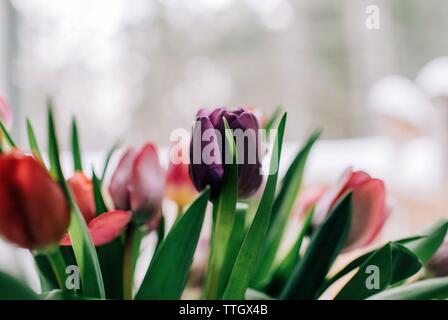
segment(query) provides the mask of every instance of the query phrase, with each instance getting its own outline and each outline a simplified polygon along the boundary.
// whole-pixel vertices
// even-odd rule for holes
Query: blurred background
[[[137,145],[149,140],[167,147],[170,131],[177,127],[189,128],[196,110],[201,107],[250,105],[268,116],[281,104],[288,113],[286,163],[308,132],[316,128],[323,128],[323,138],[312,153],[306,174],[306,186],[333,183],[347,166],[363,169],[387,182],[393,212],[384,232],[383,238],[394,238],[414,232],[439,217],[447,216],[448,156],[448,44],[444,37],[448,28],[448,6],[445,0],[348,0],[344,1],[280,0],[131,0],[0,0],[0,93],[10,101],[15,115],[13,134],[22,145],[26,145],[25,116],[32,118],[38,136],[45,137],[45,98],[52,95],[56,104],[60,131],[68,149],[69,122],[74,114],[79,120],[83,148],[90,153],[103,152],[120,139]]]

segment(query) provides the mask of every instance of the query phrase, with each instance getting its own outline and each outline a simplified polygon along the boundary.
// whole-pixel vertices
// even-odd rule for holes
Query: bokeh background
[[[64,148],[68,148],[68,127],[73,114],[79,119],[83,149],[92,154],[105,151],[118,140],[138,145],[148,140],[167,147],[170,131],[179,127],[188,128],[198,107],[233,106],[245,105],[257,108],[267,116],[280,104],[288,113],[289,119],[286,137],[289,142],[285,162],[290,158],[306,135],[315,128],[323,128],[323,138],[312,153],[306,172],[306,186],[332,183],[349,164],[384,179],[388,188],[392,213],[382,238],[396,238],[416,231],[440,217],[447,216],[448,156],[448,42],[445,38],[448,27],[448,4],[443,0],[347,0],[343,1],[281,0],[24,0],[0,0],[0,93],[10,101],[15,115],[13,134],[22,145],[26,145],[24,118],[31,117],[39,137],[45,137],[45,100],[48,95],[54,98]],[[379,11],[379,29],[366,28],[367,7],[374,4]]]

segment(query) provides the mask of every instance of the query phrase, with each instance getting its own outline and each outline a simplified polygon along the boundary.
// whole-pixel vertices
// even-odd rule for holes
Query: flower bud
[[[59,185],[53,180],[45,168],[36,160],[17,151],[13,151],[8,153],[0,155],[0,234],[7,240],[12,242],[21,247],[31,249],[38,249],[46,247],[58,242],[67,230],[70,220],[69,206],[63,191]]]
[[[151,144],[147,144],[138,153],[131,149],[127,151],[120,161],[115,173],[113,174],[109,188],[111,196],[116,208],[120,210],[131,210],[134,216],[133,219],[138,223],[148,223],[151,229],[157,228],[161,215],[161,208],[165,190],[165,172],[160,165],[158,155],[155,147]]]
[[[366,173],[362,171],[354,171],[350,168],[345,171],[337,184],[324,193],[317,203],[313,220],[313,226],[315,227],[323,221],[330,211],[337,203],[348,191],[352,190],[352,211],[351,228],[344,251],[348,251],[366,246],[374,240],[381,230],[389,214],[386,202],[385,189],[383,181],[371,177]]]
[[[241,109],[233,111],[228,111],[224,108],[219,108],[210,112],[204,109],[198,111],[190,145],[190,165],[189,170],[193,183],[198,191],[203,190],[208,184],[211,188],[213,197],[219,193],[224,173],[224,164],[228,156],[224,155],[225,138],[224,121],[224,117],[233,131],[236,143],[238,158],[238,193],[240,197],[247,198],[255,194],[262,183],[263,177],[260,172],[261,167],[260,150],[260,144],[258,135],[259,125],[258,121],[254,114]],[[204,159],[204,155],[210,155],[213,159]]]

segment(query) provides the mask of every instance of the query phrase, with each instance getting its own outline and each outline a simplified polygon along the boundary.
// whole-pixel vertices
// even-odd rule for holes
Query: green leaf
[[[73,116],[72,123],[71,138],[72,150],[74,169],[74,171],[83,171],[82,160],[80,146],[78,132],[77,123],[75,118]]]
[[[321,289],[321,292],[325,291],[329,287],[338,280],[349,273],[363,264],[377,249],[376,249],[363,254],[356,258],[349,263],[342,269],[338,272],[330,279],[329,279]],[[399,244],[405,244],[417,240],[419,240],[426,237],[420,236],[413,236],[394,241],[394,243]]]
[[[288,254],[277,267],[275,271],[268,281],[267,285],[266,292],[272,296],[276,296],[280,293],[289,277],[292,273],[295,267],[298,263],[300,259],[300,252],[302,245],[303,240],[309,232],[311,225],[312,219],[314,215],[314,206],[313,206],[307,216],[305,220],[300,233],[294,245],[291,249]]]
[[[33,256],[36,264],[41,286],[42,292],[50,291],[59,287],[58,282],[52,267],[46,255],[38,252],[33,252]]]
[[[101,186],[101,182],[96,175],[94,171],[92,171],[92,180],[94,196],[95,206],[96,210],[96,214],[97,216],[102,214],[108,211],[102,193]]]
[[[364,299],[383,290],[389,286],[400,282],[410,277],[419,271],[422,265],[415,254],[401,244],[391,242],[372,253],[364,263],[359,268],[357,272],[346,284],[337,295],[335,299],[342,300],[357,299]],[[374,277],[373,272],[378,272],[379,283],[377,288],[370,288],[366,285],[369,281],[369,277]],[[377,270],[370,269],[372,266],[377,267]]]
[[[49,153],[50,163],[50,171],[53,177],[58,181],[66,195],[70,206],[71,216],[71,220],[69,228],[69,233],[79,269],[83,287],[83,291],[87,296],[96,297],[103,299],[105,298],[105,293],[100,266],[97,255],[84,218],[79,209],[70,190],[67,185],[61,167],[59,157],[59,150],[54,120],[51,101],[49,101],[48,116]]]
[[[213,223],[212,238],[209,262],[205,285],[204,297],[207,299],[215,299],[219,297],[224,289],[225,281],[227,280],[228,274],[222,272],[222,268],[225,260],[225,255],[234,224],[238,192],[238,179],[237,152],[232,132],[229,127],[227,122],[224,117],[225,133],[226,142],[225,144],[226,158],[224,162],[224,174],[220,192],[217,198],[213,202]]]
[[[6,141],[10,148],[16,148],[16,145],[12,138],[11,134],[9,132],[6,128],[3,122],[3,121],[0,120],[0,138],[2,134],[6,140]]]
[[[235,221],[230,238],[228,242],[227,249],[225,255],[225,260],[222,268],[220,280],[221,281],[220,286],[224,288],[230,274],[232,270],[238,255],[238,253],[244,238],[246,229],[246,208],[241,208],[237,207],[236,212]]]
[[[28,118],[26,121],[27,125],[27,129],[28,137],[30,148],[34,157],[44,165],[44,162],[42,157],[41,154],[34,131],[31,121]]]
[[[340,291],[335,298],[337,300],[365,299],[367,297],[385,289],[390,282],[392,274],[392,253],[391,244],[387,242],[387,244],[375,252],[360,266],[359,270]],[[379,283],[376,284],[379,288],[368,288],[368,279],[372,272],[369,268],[372,266],[377,267]]]
[[[253,275],[253,267],[257,261],[267,234],[276,189],[278,174],[278,169],[269,176],[255,216],[244,239],[228,281],[228,283],[224,292],[223,299],[243,299],[246,290]],[[271,172],[273,168],[279,169],[279,163],[282,147],[283,139],[286,122],[286,112],[280,121],[277,138],[274,143],[270,166]]]
[[[15,278],[5,273],[0,271],[0,300],[38,300],[39,298],[37,294],[30,288]]]
[[[351,193],[348,193],[342,198],[315,232],[312,237],[309,245],[303,257],[295,268],[280,296],[283,299],[309,300],[316,298],[326,276],[337,256],[345,245],[351,225]]]
[[[123,273],[124,251],[124,245],[121,237],[118,237],[112,241],[101,246],[96,247],[98,258],[105,287],[106,299],[123,299]]]
[[[40,298],[46,300],[95,300],[92,298],[90,298],[73,294],[66,291],[63,291],[59,289],[55,289],[47,292],[45,292],[39,295]]]
[[[310,136],[302,149],[298,153],[287,171],[278,195],[275,200],[273,207],[270,227],[268,231],[267,239],[257,264],[256,276],[252,281],[253,285],[256,287],[265,281],[270,276],[275,260],[284,232],[287,222],[295,202],[301,185],[306,162],[311,149],[314,144],[320,136],[320,132],[315,132]]]
[[[421,268],[422,264],[416,254],[403,245],[397,243],[391,242],[392,254],[392,276],[390,282],[391,286],[409,278],[418,272]]]
[[[275,298],[269,296],[262,292],[249,288],[248,288],[245,293],[245,300],[275,300]]]
[[[421,234],[428,235],[423,238],[405,244],[405,246],[416,254],[423,263],[426,263],[436,252],[440,246],[442,244],[448,229],[448,220],[444,220],[434,224],[426,231]]]
[[[134,299],[179,299],[181,296],[186,283],[189,271],[202,227],[210,191],[208,186],[190,206],[183,215],[179,218],[166,237],[155,254],[142,283]]]
[[[379,293],[368,298],[370,300],[416,300],[439,299],[444,299],[448,298],[448,277],[444,277],[442,278],[437,278],[425,280],[420,281],[392,288]]]
[[[110,161],[113,155],[120,145],[120,142],[116,142],[108,152],[104,164],[101,176],[101,182],[103,182],[105,178]]]
[[[281,106],[278,106],[271,115],[269,119],[266,124],[265,124],[263,129],[268,130],[272,129],[279,118],[282,114],[282,110]]]

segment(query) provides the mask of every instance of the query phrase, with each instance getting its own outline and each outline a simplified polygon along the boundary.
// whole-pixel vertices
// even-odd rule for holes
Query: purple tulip
[[[203,190],[208,184],[211,188],[213,197],[219,193],[224,172],[226,157],[224,153],[225,139],[224,123],[223,118],[225,118],[230,127],[233,131],[237,147],[238,161],[238,193],[240,197],[245,198],[249,197],[257,191],[262,183],[263,177],[260,172],[261,166],[261,161],[259,156],[260,150],[260,144],[258,135],[259,125],[258,121],[254,114],[241,108],[234,111],[228,111],[224,108],[218,108],[210,112],[204,109],[199,110],[196,117],[196,122],[193,129],[192,140],[190,146],[190,165],[189,170],[193,183],[198,191]],[[212,161],[204,159],[204,153],[207,154],[211,150]]]

